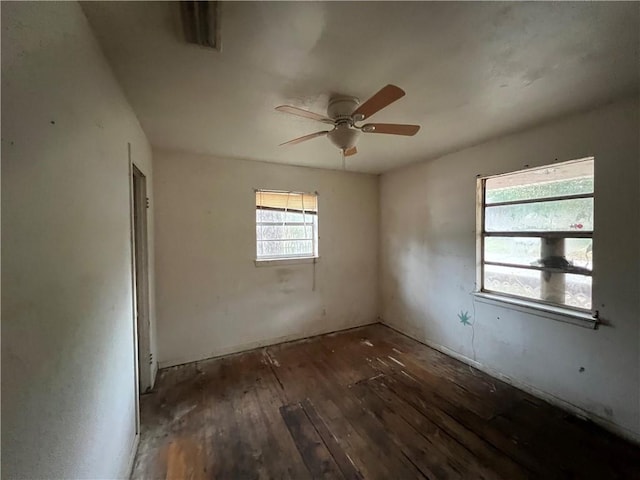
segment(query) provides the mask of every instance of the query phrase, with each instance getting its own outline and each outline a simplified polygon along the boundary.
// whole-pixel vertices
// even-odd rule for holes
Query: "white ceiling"
[[[363,101],[389,82],[402,87],[408,95],[371,118],[374,122],[422,124],[422,129],[415,137],[363,134],[358,141],[359,154],[347,159],[347,169],[377,173],[408,163],[425,159],[639,91],[639,67],[640,3],[606,3],[310,2],[223,2],[220,9],[222,52],[182,43],[177,6],[172,2],[85,2],[82,6],[153,146],[239,158],[327,168],[342,168],[341,153],[324,138],[289,147],[276,146],[287,140],[327,128],[324,124],[273,111],[278,104],[290,104],[325,114],[329,94],[354,95]]]

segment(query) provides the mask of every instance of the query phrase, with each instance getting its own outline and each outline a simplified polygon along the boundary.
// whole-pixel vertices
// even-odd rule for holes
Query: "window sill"
[[[320,257],[301,257],[297,258],[288,258],[266,259],[258,259],[254,260],[256,267],[277,266],[281,266],[301,264],[312,264],[317,263]]]
[[[597,329],[599,324],[598,319],[593,317],[590,313],[550,305],[546,305],[521,299],[513,298],[486,292],[474,292],[474,296],[480,302],[512,309],[521,312],[576,325],[591,329]]]

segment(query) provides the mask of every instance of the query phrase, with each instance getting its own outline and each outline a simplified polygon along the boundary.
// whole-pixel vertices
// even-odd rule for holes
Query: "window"
[[[479,179],[479,246],[481,291],[583,310],[590,310],[592,306],[592,276],[594,213],[594,158],[588,158]]]
[[[318,256],[318,203],[316,194],[308,193],[256,190],[256,218],[257,260],[293,259],[298,258],[313,258]]]

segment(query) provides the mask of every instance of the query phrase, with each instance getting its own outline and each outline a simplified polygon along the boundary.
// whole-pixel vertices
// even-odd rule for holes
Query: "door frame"
[[[149,265],[147,220],[147,178],[134,163],[130,160],[131,195],[132,199],[131,210],[132,231],[133,281],[134,311],[135,321],[138,394],[145,393],[151,389],[151,359],[150,336]]]
[[[132,324],[133,344],[135,409],[136,421],[135,430],[137,443],[140,432],[140,395],[151,388],[150,338],[149,311],[149,286],[147,216],[146,178],[140,169],[133,163],[131,151],[131,143],[127,143],[130,220],[131,276],[132,300]],[[136,243],[136,226],[142,226],[144,241]],[[143,312],[143,317],[141,321],[137,310],[140,303]],[[138,290],[144,291],[143,295],[138,299]],[[142,247],[141,253],[136,254],[138,247]],[[140,261],[144,264],[143,268],[137,265]],[[142,218],[145,222],[135,221]],[[144,188],[139,188],[142,183]]]
[[[131,467],[134,458],[140,433],[140,403],[139,399],[140,393],[139,385],[138,350],[138,341],[136,289],[135,267],[134,212],[133,177],[133,165],[131,155],[131,144],[127,142],[127,152],[128,156],[127,161],[128,170],[127,171],[128,177],[130,221],[130,254],[131,266],[132,318],[133,354],[134,372],[133,370],[134,377],[135,425],[135,435],[134,446],[130,461]]]

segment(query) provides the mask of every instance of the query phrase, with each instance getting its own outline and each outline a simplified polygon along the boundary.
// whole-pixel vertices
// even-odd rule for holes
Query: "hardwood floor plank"
[[[303,348],[298,346],[288,346],[272,353],[277,359],[281,366],[277,371],[287,391],[296,392],[301,396],[309,391],[309,396],[317,409],[348,455],[353,460],[366,478],[373,479],[406,478],[424,478],[417,468],[394,446],[386,436],[383,427],[365,411],[349,389],[334,378],[336,367],[327,363],[331,360],[327,358],[322,359],[323,353],[314,345],[306,343]]]
[[[447,415],[491,444],[496,449],[539,477],[548,478],[563,478],[565,474],[552,468],[546,460],[542,461],[521,445],[516,440],[473,412],[454,403],[434,392],[425,388],[417,382],[405,376],[396,374],[385,379],[392,390],[417,408],[436,409]]]
[[[166,480],[202,480],[206,479],[204,467],[204,454],[202,445],[189,439],[177,439],[170,443],[167,454],[167,467]]]
[[[261,351],[250,354],[232,357],[220,373],[221,383],[210,385],[207,391],[211,393],[210,406],[210,420],[206,428],[210,429],[208,446],[210,454],[212,475],[217,478],[309,478],[309,475],[280,417],[279,409],[282,404],[277,392],[280,388],[269,367],[265,362]],[[288,462],[282,462],[283,452],[288,456]]]
[[[440,377],[445,378],[481,399],[482,403],[487,405],[483,409],[476,412],[485,418],[489,418],[509,408],[513,403],[525,398],[529,399],[536,398],[523,391],[517,389],[506,383],[440,352],[417,342],[382,325],[379,325],[367,332],[371,341],[377,342],[381,341],[389,346],[399,359],[407,358],[412,360],[421,366],[427,366],[429,371]],[[389,330],[394,331],[394,335],[389,335]]]
[[[318,433],[300,404],[293,404],[280,407],[280,412],[299,451],[309,471],[314,479],[340,479],[344,478],[338,466]]]
[[[334,434],[330,431],[326,424],[322,419],[309,399],[305,399],[301,404],[305,412],[337,464],[345,479],[350,480],[359,480],[363,479],[362,474],[355,465],[350,457],[343,450]]]
[[[602,452],[590,451],[578,438],[571,442],[571,435],[557,435],[562,429],[564,423],[562,419],[541,416],[534,410],[526,406],[531,403],[524,401],[514,406],[511,410],[492,419],[490,423],[497,428],[500,429],[539,458],[545,458],[548,463],[567,473],[571,476],[579,478],[629,478],[619,473],[617,466],[605,462],[599,463],[590,463],[584,461],[585,456],[600,455]]]
[[[472,432],[452,418],[434,408],[418,410],[390,389],[385,383],[386,377],[382,376],[367,381],[367,386],[383,400],[409,424],[429,439],[431,443],[437,446],[442,445],[455,458],[464,458],[472,471],[476,469],[487,469],[496,473],[497,478],[508,478],[514,480],[528,478],[531,474]],[[480,466],[475,466],[477,462]]]
[[[366,389],[362,390],[363,385],[369,386],[370,379],[363,379],[352,387],[353,392],[358,391],[358,397],[379,420],[388,432],[395,433],[386,420],[392,417],[398,430],[410,439],[404,443],[398,435],[394,438],[404,454],[428,477],[443,478],[471,478],[498,478],[492,471],[473,459],[465,464],[459,462],[458,458],[468,457],[469,453],[462,444],[457,443],[444,432],[431,424],[434,428],[430,429],[432,436],[423,429],[416,431],[412,428],[415,424],[400,415],[399,411],[410,407],[403,403],[396,403],[391,410],[385,410],[380,403],[380,399],[373,397]],[[369,364],[365,354],[371,351],[369,343],[352,337],[340,340],[348,340],[340,346],[336,344],[336,339],[323,343],[325,350],[333,356],[336,364],[357,365],[360,357],[363,365]],[[367,373],[374,379],[380,377],[372,367]],[[422,445],[428,449],[428,453],[414,449],[416,445]],[[423,417],[423,428],[429,422]],[[443,444],[447,445],[450,450],[442,448]],[[468,469],[466,464],[470,464],[472,468]],[[426,438],[419,438],[420,434]],[[410,420],[416,421],[415,417]]]
[[[421,379],[408,374],[405,370],[391,362],[383,364],[377,361],[379,369],[385,374],[384,382],[392,391],[426,416],[433,415],[442,420],[449,417],[492,445],[497,450],[522,465],[528,470],[546,478],[562,478],[563,475],[546,468],[546,464],[529,455],[523,450],[510,438],[497,429],[490,426],[487,421],[465,406],[458,403],[452,398],[447,396],[447,389],[439,390],[429,383],[424,383]],[[445,423],[441,421],[440,426],[444,427]],[[420,374],[414,370],[413,374]]]
[[[371,365],[381,371],[389,366],[400,372],[413,376],[453,402],[473,412],[482,418],[489,419],[504,410],[509,404],[505,405],[504,402],[496,402],[492,396],[484,396],[467,388],[455,379],[450,377],[447,372],[436,373],[436,368],[432,372],[433,365],[416,361],[412,356],[394,348],[388,340],[377,339],[375,345],[376,354]]]
[[[488,479],[557,478],[640,478],[640,448],[589,423],[578,419],[530,395],[414,341],[380,324],[162,370],[155,391],[141,398],[141,436],[132,479],[306,479],[310,478],[401,479],[484,478]]]
[[[417,431],[392,409],[385,406],[383,402],[368,388],[365,382],[352,387],[358,397],[366,407],[382,424],[388,437],[397,445],[400,450],[427,478],[450,479],[460,479],[465,478],[466,469],[454,460],[450,462],[432,442]],[[487,478],[479,474],[477,478]]]
[[[196,364],[188,364],[170,368],[164,371],[156,393],[143,396],[145,409],[141,414],[141,422],[146,428],[142,429],[139,448],[132,475],[133,479],[164,479],[171,469],[179,469],[181,460],[188,457],[190,464],[185,472],[194,478],[201,478],[204,468],[204,457],[199,455],[198,448],[203,443],[201,435],[196,426],[194,419],[200,415],[203,409],[200,395],[193,381],[196,374]]]
[[[334,402],[339,406],[344,418],[353,418],[352,424],[357,432],[367,439],[368,449],[376,449],[376,455],[384,459],[385,466],[389,471],[389,475],[396,475],[400,478],[428,478],[422,469],[407,456],[389,434],[384,425],[363,403],[361,399],[355,393],[354,386],[346,383],[351,377],[351,365],[340,363],[340,356],[335,354],[335,350],[325,348],[320,342],[305,349],[304,353],[308,355],[316,369],[318,377],[325,379],[327,387],[325,394],[334,396]],[[376,477],[375,478],[389,478],[389,476]],[[336,384],[342,388],[336,389]],[[354,362],[359,361],[355,357]]]
[[[279,414],[280,407],[285,403],[284,390],[271,365],[269,360],[266,356],[266,351],[262,351],[262,355],[265,371],[264,381],[258,383],[256,387],[256,401],[262,415],[261,417],[266,429],[266,442],[270,447],[265,458],[272,478],[306,479],[312,477],[300,457],[295,444],[290,436],[286,425]],[[283,457],[291,460],[282,462]]]
[[[531,397],[516,403],[513,408],[505,412],[501,416],[519,424],[524,430],[534,434],[538,442],[544,445],[555,445],[559,439],[564,443],[576,446],[572,454],[576,463],[583,464],[582,459],[586,456],[602,456],[606,458],[610,456],[618,458],[620,462],[608,463],[606,471],[602,471],[602,475],[609,475],[613,478],[631,478],[634,474],[640,479],[640,456],[637,449],[630,448],[629,444],[610,433],[591,425],[587,422],[560,410],[541,400]],[[561,458],[566,462],[567,455],[563,454]],[[590,475],[596,471],[590,468]]]

